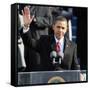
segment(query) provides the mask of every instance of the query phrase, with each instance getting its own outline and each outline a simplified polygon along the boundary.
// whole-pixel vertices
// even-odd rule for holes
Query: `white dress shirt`
[[[59,43],[60,48],[60,52],[63,53],[64,45],[64,37],[63,37],[59,40],[55,37],[57,36],[54,36],[56,43],[59,42],[60,44]]]

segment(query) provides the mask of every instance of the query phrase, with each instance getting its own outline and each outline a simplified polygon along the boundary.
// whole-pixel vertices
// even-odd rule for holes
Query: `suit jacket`
[[[31,31],[26,32],[28,33],[22,34],[22,38],[24,43],[24,45],[28,46],[34,50],[40,53],[41,58],[40,65],[40,70],[46,70],[44,71],[53,70],[58,70],[62,69],[67,70],[72,70],[70,69],[75,70],[80,69],[80,67],[78,63],[77,56],[77,51],[76,51],[77,49],[76,44],[70,41],[66,38],[65,37],[64,43],[64,47],[65,45],[64,50],[64,57],[62,61],[61,65],[55,66],[52,64],[52,61],[50,57],[50,51],[51,53],[54,48],[55,42],[56,44],[54,37],[52,36],[46,35],[48,36],[44,35],[46,36],[40,36],[42,37],[38,40],[33,39],[30,35],[29,32]]]

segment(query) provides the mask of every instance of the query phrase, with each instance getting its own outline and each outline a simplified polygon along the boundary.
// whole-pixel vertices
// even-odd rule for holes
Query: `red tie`
[[[57,42],[56,45],[56,51],[57,53],[60,52],[60,45],[59,44],[61,43]]]

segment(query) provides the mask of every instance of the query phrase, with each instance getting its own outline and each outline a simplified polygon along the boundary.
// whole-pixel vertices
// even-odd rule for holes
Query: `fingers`
[[[80,73],[80,81],[84,81],[85,79],[84,75]]]
[[[25,9],[21,11],[23,12],[22,13],[25,26],[26,25],[30,25],[33,19],[34,19],[34,14],[32,17],[30,14],[30,10],[28,6],[27,6],[23,8]]]
[[[24,17],[24,11],[22,9],[22,14]]]
[[[23,11],[22,9],[22,15],[26,15],[26,16],[30,15],[30,10],[28,6],[26,6],[25,6]]]
[[[34,14],[31,18],[33,20],[35,16]]]
[[[30,10],[28,6],[25,6],[24,9],[24,14],[26,15],[30,15]]]

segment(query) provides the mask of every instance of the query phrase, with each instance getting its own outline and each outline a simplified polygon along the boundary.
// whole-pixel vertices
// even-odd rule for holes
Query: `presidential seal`
[[[51,77],[48,81],[48,83],[56,83],[65,82],[65,81],[62,77],[58,76],[53,76],[55,77]]]

